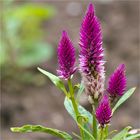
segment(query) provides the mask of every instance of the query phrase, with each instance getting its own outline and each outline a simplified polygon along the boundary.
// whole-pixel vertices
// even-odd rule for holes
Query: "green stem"
[[[77,119],[80,114],[79,115],[78,107],[76,101],[74,97],[74,92],[71,80],[69,77],[68,82],[69,89],[70,95],[70,99],[72,103],[76,117],[77,122],[80,123],[81,123],[81,121]],[[82,139],[83,140],[84,140],[84,135],[83,130],[79,127],[80,132]]]
[[[104,135],[105,133],[104,138],[107,139],[108,135],[108,124],[107,124],[104,129]]]
[[[101,125],[100,132],[100,139],[98,140],[103,140],[104,137],[103,136],[104,131],[103,133],[103,127]]]
[[[70,78],[68,81],[68,84],[70,92],[70,98],[72,102],[74,110],[76,114],[77,117],[79,115],[78,108],[76,102],[74,98],[74,92],[72,84]]]
[[[93,110],[93,135],[96,140],[97,138],[97,123],[95,115],[95,112]]]

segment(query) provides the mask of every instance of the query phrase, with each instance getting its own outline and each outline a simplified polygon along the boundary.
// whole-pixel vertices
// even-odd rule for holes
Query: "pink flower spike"
[[[105,126],[104,125],[109,123],[112,116],[112,113],[110,105],[108,96],[106,95],[105,94],[102,98],[98,107],[96,110],[96,117],[101,126]]]
[[[109,78],[108,84],[108,88],[107,90],[110,96],[114,97],[118,96],[122,96],[126,88],[126,78],[125,73],[126,69],[125,71],[125,66],[124,64],[120,64],[114,72]]]
[[[81,51],[80,49],[80,53],[79,58],[80,66],[80,70],[84,83],[86,91],[88,95],[92,96],[92,98],[97,99],[103,94],[104,90],[104,82],[105,78],[104,63],[105,63],[104,58],[104,51],[102,47],[102,35],[101,30],[100,23],[98,19],[95,14],[94,7],[92,3],[90,3],[87,9],[85,17],[83,19],[80,30],[80,43],[79,43]]]
[[[65,80],[69,79],[72,74],[76,71],[76,67],[74,67],[75,59],[75,50],[71,41],[66,31],[63,31],[62,34],[62,36],[59,43],[58,48],[58,58],[59,70],[58,68],[57,72],[60,78],[65,79]]]

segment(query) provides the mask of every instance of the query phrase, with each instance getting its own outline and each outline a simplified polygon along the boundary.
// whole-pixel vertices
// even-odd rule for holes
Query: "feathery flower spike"
[[[71,41],[66,31],[63,31],[62,34],[62,36],[59,43],[58,48],[58,56],[59,70],[58,68],[57,72],[60,78],[65,79],[65,80],[69,79],[72,74],[76,71],[76,67],[74,67],[75,59],[75,50]]]
[[[102,98],[98,107],[96,110],[96,117],[101,126],[104,127],[104,125],[109,123],[112,116],[112,113],[110,105],[108,96],[105,94]]]
[[[86,14],[81,25],[80,32],[80,42],[79,44],[81,49],[80,52],[79,60],[80,62],[80,70],[83,80],[87,94],[94,100],[94,99],[98,99],[103,94],[104,90],[104,81],[105,77],[104,70],[104,62],[105,64],[104,57],[104,51],[102,47],[102,38],[101,29],[99,21],[95,15],[94,6],[90,3],[86,12]]]
[[[122,96],[126,88],[126,81],[125,70],[125,66],[124,64],[120,64],[114,72],[110,77],[108,83],[108,87],[107,92],[108,90],[109,94],[111,97]]]

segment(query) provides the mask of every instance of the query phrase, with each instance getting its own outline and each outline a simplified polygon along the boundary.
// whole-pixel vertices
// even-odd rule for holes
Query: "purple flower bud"
[[[104,89],[104,81],[105,77],[104,70],[104,62],[105,64],[104,57],[104,51],[102,47],[102,37],[100,23],[95,14],[93,5],[91,4],[89,4],[86,14],[81,25],[80,32],[80,42],[79,44],[81,49],[80,52],[79,60],[80,62],[80,69],[81,73],[85,86],[86,92],[90,95],[95,99],[98,99],[101,94],[102,96]]]
[[[115,97],[118,95],[118,96],[122,96],[126,88],[126,81],[125,70],[125,66],[124,64],[120,64],[114,72],[109,78],[108,85],[108,87],[107,91],[109,92],[110,96]]]
[[[63,31],[62,34],[62,36],[58,46],[58,56],[59,70],[58,68],[57,72],[60,78],[65,79],[65,80],[69,79],[72,74],[76,71],[76,68],[74,67],[75,59],[75,50],[71,41],[66,31]]]
[[[110,105],[108,96],[106,95],[105,94],[102,98],[98,107],[96,110],[96,117],[101,126],[103,127],[104,125],[109,123],[112,116],[112,113]]]

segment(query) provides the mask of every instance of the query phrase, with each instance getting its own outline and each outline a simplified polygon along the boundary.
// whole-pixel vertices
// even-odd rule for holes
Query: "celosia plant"
[[[132,88],[125,93],[124,92],[126,89],[126,84],[125,65],[123,64],[119,65],[119,66],[110,77],[108,81],[108,86],[105,90],[104,81],[105,81],[104,54],[104,50],[102,46],[102,36],[100,24],[99,20],[96,16],[93,4],[89,4],[85,15],[82,22],[80,30],[80,40],[79,44],[80,46],[79,65],[79,70],[81,74],[82,78],[82,83],[78,85],[73,85],[72,81],[73,75],[78,69],[75,65],[75,50],[71,40],[70,39],[67,32],[65,31],[62,32],[62,36],[58,45],[58,71],[57,69],[58,77],[40,68],[37,69],[47,76],[53,83],[57,87],[62,90],[65,96],[64,105],[69,114],[73,117],[79,129],[80,134],[73,133],[71,135],[63,131],[58,130],[38,125],[27,125],[20,127],[16,127],[10,129],[14,132],[41,132],[48,133],[62,139],[69,140],[75,139],[84,140],[131,140],[135,140],[140,138],[140,135],[137,128],[134,132],[130,126],[126,127],[117,134],[115,130],[109,132],[110,121],[116,110],[123,103],[134,93],[135,89],[136,88]],[[90,105],[91,104],[93,110],[92,114],[79,104],[79,98],[83,93],[87,94]],[[63,80],[67,81],[68,87],[66,90]]]

